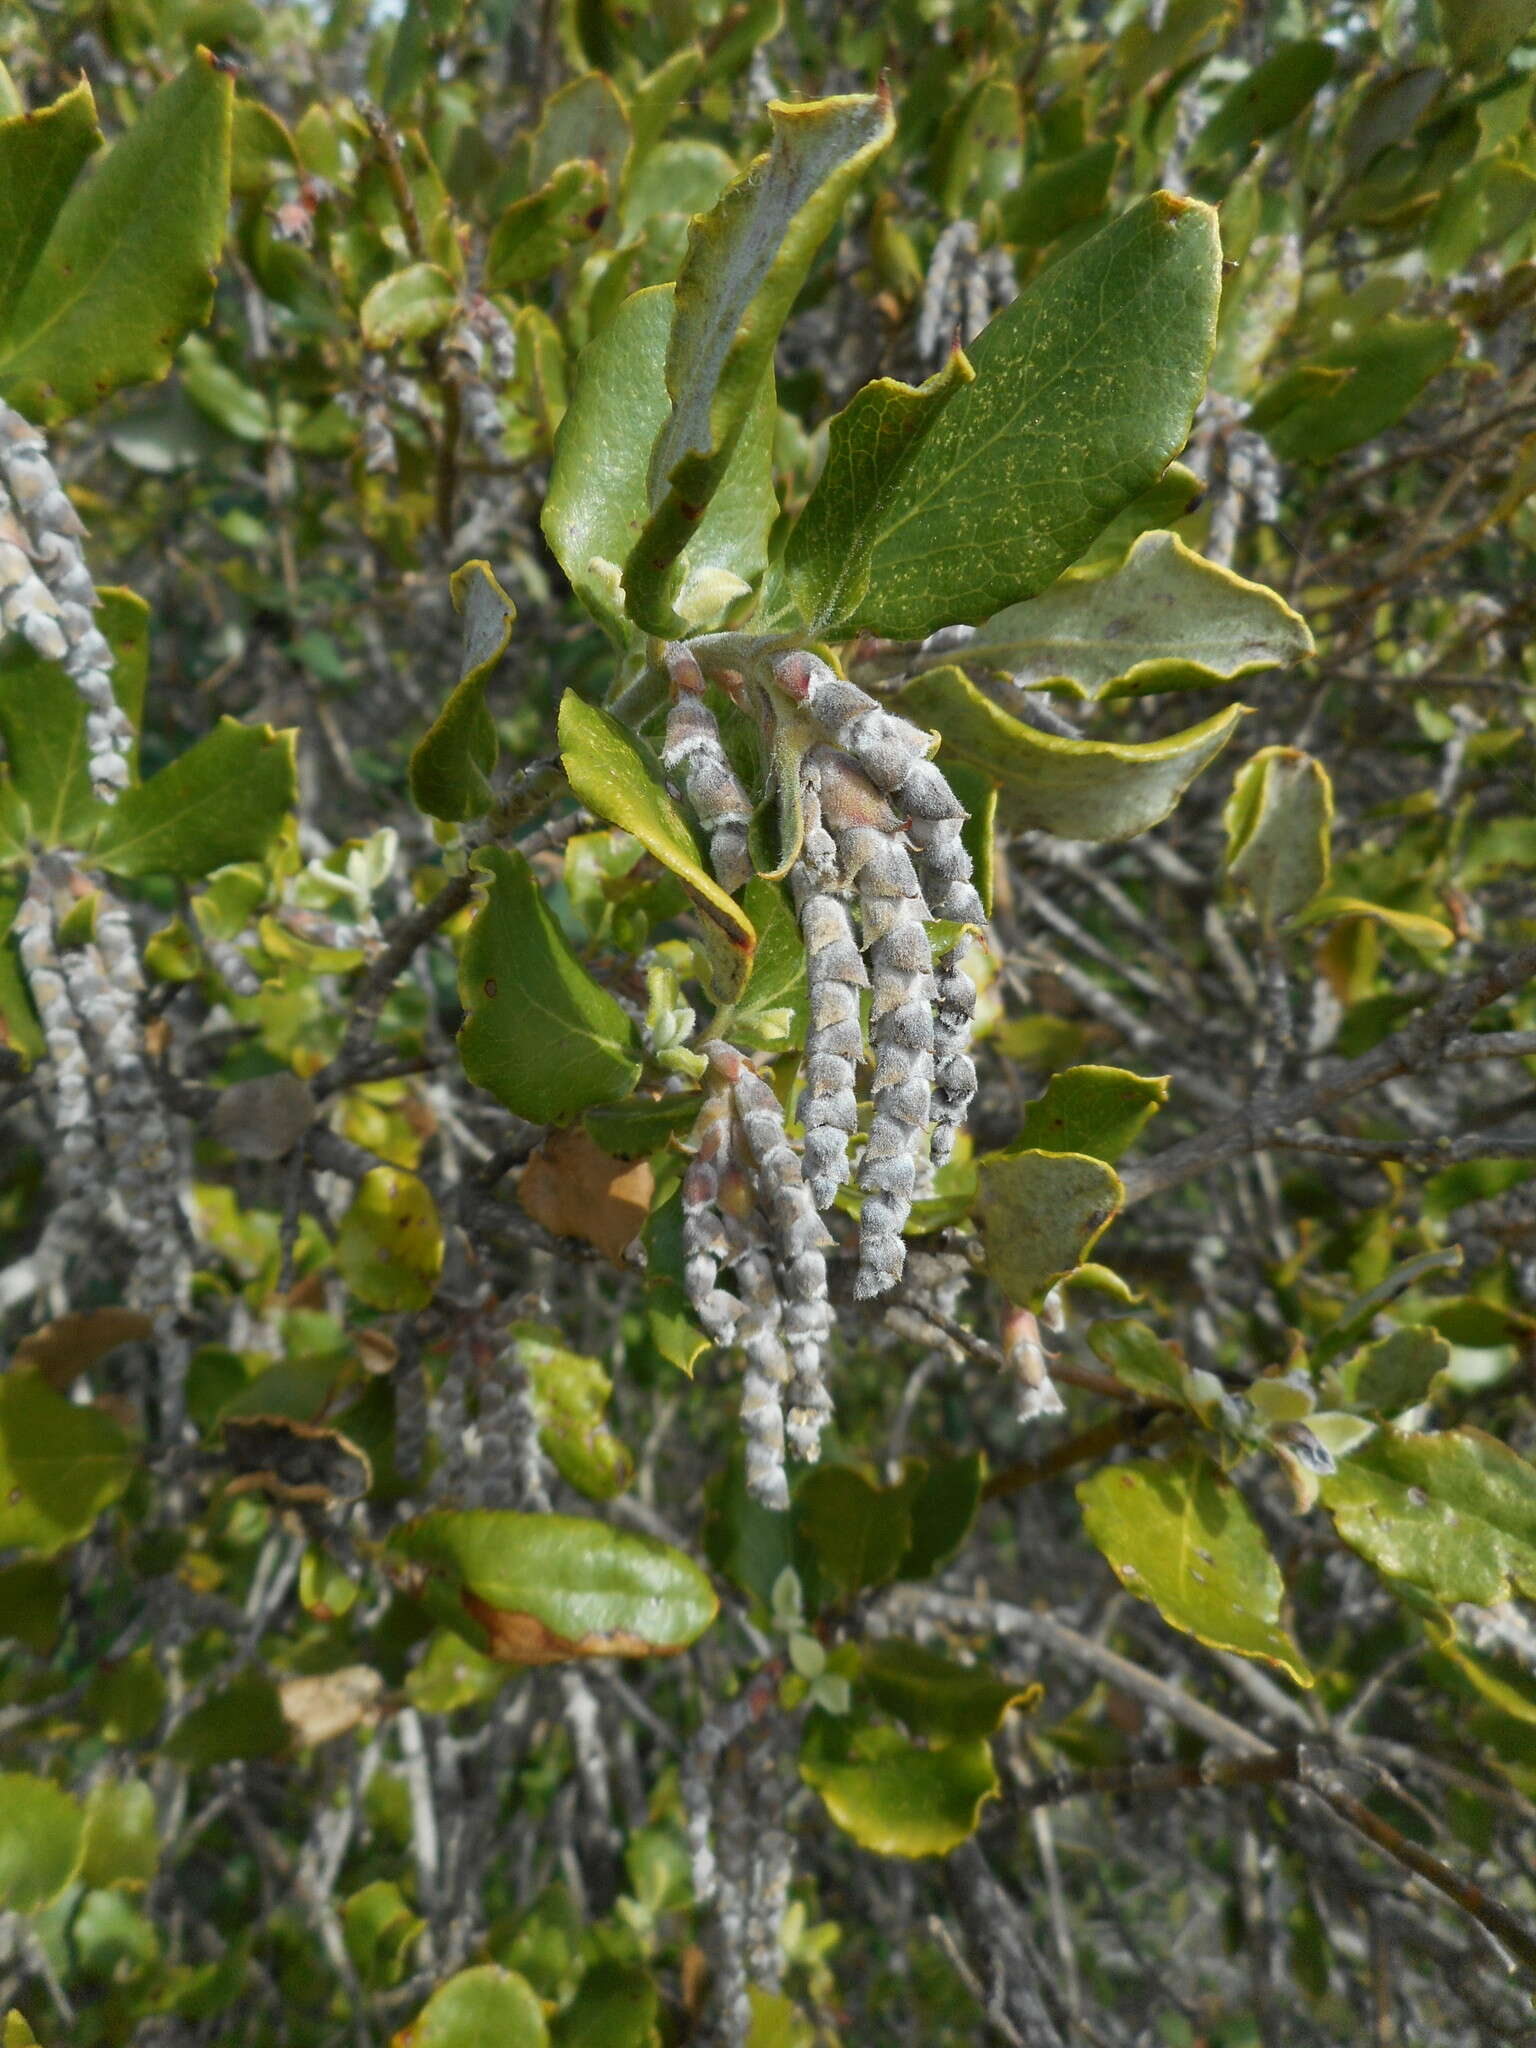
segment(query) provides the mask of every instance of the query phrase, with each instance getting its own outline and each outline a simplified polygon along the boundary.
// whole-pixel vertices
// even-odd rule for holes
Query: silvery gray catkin
[[[46,436],[17,412],[0,402],[0,625],[20,633],[39,655],[59,662],[85,703],[88,767],[95,796],[110,804],[130,781],[134,727],[116,700],[111,681],[112,649],[95,624],[96,591],[79,542],[85,530],[48,459]]]
[[[129,1299],[152,1318],[158,1363],[162,1429],[173,1437],[182,1425],[189,1348],[179,1323],[191,1284],[180,1198],[185,1174],[175,1131],[148,1066],[139,1011],[144,982],[128,912],[104,889],[97,890],[93,938],[62,949],[58,945],[58,898],[84,888],[70,856],[56,852],[39,855],[15,921],[21,959],[44,1029],[51,1071],[52,1111],[64,1170],[65,1198],[41,1253],[47,1285],[62,1279],[67,1260],[85,1247],[85,1232],[107,1204],[135,1250]]]
[[[820,761],[809,756],[804,801],[806,832],[804,848],[789,878],[805,949],[809,1016],[799,1113],[804,1130],[803,1165],[805,1180],[818,1210],[830,1208],[839,1187],[849,1179],[849,1142],[857,1130],[856,1068],[863,1049],[859,993],[870,985],[845,901],[838,895],[836,848],[822,821],[820,799]]]
[[[958,923],[984,925],[985,913],[972,879],[972,862],[961,837],[966,814],[939,767],[929,759],[930,737],[883,707],[858,686],[838,677],[819,657],[797,650],[776,662],[773,675],[778,688],[806,710],[836,748],[852,758],[876,789],[888,796],[893,817],[886,830],[902,829],[912,845],[923,915]],[[938,965],[933,987],[931,1109],[934,1125],[929,1153],[936,1166],[947,1162],[975,1091],[976,1075],[968,1052],[976,993],[954,947]],[[881,1291],[873,1259],[862,1278],[872,1293]],[[881,1208],[874,1219],[883,1226],[889,1221]],[[898,1261],[885,1285],[900,1273]]]
[[[754,873],[746,841],[752,813],[752,800],[728,760],[714,715],[703,696],[704,679],[695,659],[682,646],[668,649],[667,663],[675,694],[666,725],[662,759],[667,772],[683,775],[689,801],[709,839],[711,865],[721,886],[732,893],[744,886]]]
[[[864,1300],[885,1292],[899,1278],[906,1254],[902,1233],[909,1212],[932,1103],[934,979],[926,927],[927,908],[897,819],[869,777],[844,756],[823,764],[820,789],[821,813],[835,845],[840,877],[857,892],[862,939],[870,970],[869,1036],[876,1063],[872,1089],[873,1115],[858,1166],[858,1182],[865,1196],[860,1214],[860,1261],[855,1293]]]
[[[788,1505],[784,1461],[786,1438],[799,1459],[815,1460],[831,1403],[823,1379],[822,1348],[832,1327],[823,1248],[831,1241],[812,1201],[777,1098],[740,1052],[718,1039],[701,1048],[709,1064],[704,1101],[689,1142],[693,1155],[682,1186],[685,1285],[703,1327],[717,1342],[739,1348],[745,1361],[742,1408],[748,1490],[752,1497],[776,1509]],[[735,1278],[735,1294],[719,1284],[726,1270]]]

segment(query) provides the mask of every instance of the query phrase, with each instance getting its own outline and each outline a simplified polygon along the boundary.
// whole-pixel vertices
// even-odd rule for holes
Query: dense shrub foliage
[[[1530,564],[1536,544],[1536,9],[1526,1],[858,0],[419,0],[387,16],[226,0],[0,7],[0,2004],[7,2048],[747,2048],[877,2041],[1238,2048],[1536,2040],[1536,1411],[1536,848]]]

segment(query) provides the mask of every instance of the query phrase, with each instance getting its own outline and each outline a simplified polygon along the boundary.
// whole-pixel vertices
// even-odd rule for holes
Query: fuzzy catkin
[[[857,1130],[856,1065],[863,1049],[859,991],[869,988],[868,972],[859,950],[846,904],[828,883],[827,874],[808,853],[796,862],[789,876],[805,950],[809,1014],[799,1112],[804,1131],[803,1172],[816,1208],[826,1210],[849,1177],[849,1142]],[[807,841],[825,832],[820,823],[819,787],[806,791]]]
[[[768,1221],[772,1245],[771,1276],[792,1371],[786,1397],[786,1432],[796,1457],[811,1463],[819,1456],[820,1438],[832,1406],[822,1375],[822,1349],[831,1327],[824,1248],[831,1241],[804,1179],[800,1161],[788,1140],[783,1111],[773,1091],[736,1051],[717,1041],[704,1048],[705,1055],[731,1082],[732,1104],[744,1142],[746,1168],[759,1211]]]
[[[93,619],[98,597],[79,542],[85,530],[48,459],[46,436],[21,415],[0,401],[0,625],[21,632],[38,654],[59,662],[85,703],[88,769],[96,797],[110,804],[130,782],[135,731],[112,688],[113,653]]]
[[[961,835],[967,814],[938,766],[928,758],[930,738],[809,653],[796,650],[775,663],[775,682],[795,701],[804,706],[835,747],[852,758],[872,786],[889,800],[889,815],[877,818],[870,791],[865,791],[861,808],[867,824],[890,835],[903,829],[913,848],[915,882],[927,916],[983,928],[986,915],[973,881],[972,860]],[[925,1049],[932,1057],[930,1112],[934,1125],[929,1155],[936,1166],[947,1162],[975,1094],[976,1076],[969,1050],[976,995],[955,948],[939,963],[932,985],[933,1035]],[[886,1285],[900,1272],[897,1254],[887,1249],[872,1253],[862,1281],[878,1293],[877,1276],[896,1261]],[[889,923],[888,913],[864,905],[864,940],[873,957],[870,924],[884,936]],[[850,818],[859,810],[846,770],[831,780]],[[898,855],[877,856],[871,876],[900,873]],[[880,1204],[871,1219],[889,1244],[889,1218]],[[917,958],[917,941],[908,939],[904,957]],[[884,950],[891,970],[899,949],[893,944]],[[894,1053],[887,1061],[888,1073],[902,1064]],[[824,761],[818,772],[823,779],[833,772]],[[899,1025],[889,1026],[887,1041],[899,1035]]]
[[[721,886],[732,893],[744,886],[754,873],[746,839],[752,815],[752,800],[729,762],[714,715],[703,696],[704,681],[695,659],[682,647],[669,648],[667,662],[675,693],[667,721],[662,759],[668,773],[683,775],[689,802],[708,835],[711,865]]]
[[[934,976],[926,923],[928,912],[910,855],[889,805],[863,770],[845,758],[822,766],[821,811],[836,848],[840,875],[857,893],[863,942],[870,969],[869,1033],[875,1060],[872,1119],[857,1171],[863,1192],[857,1296],[866,1300],[886,1291],[899,1278],[906,1253],[902,1233],[911,1206],[923,1142],[931,1114],[934,1071]]]

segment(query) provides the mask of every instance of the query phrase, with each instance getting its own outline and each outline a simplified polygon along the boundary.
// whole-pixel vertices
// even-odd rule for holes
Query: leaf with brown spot
[[[645,1225],[654,1189],[654,1175],[648,1162],[628,1163],[614,1159],[579,1126],[553,1132],[532,1156],[519,1182],[518,1195],[523,1210],[554,1235],[591,1243],[616,1264],[622,1264],[624,1251]]]
[[[401,1583],[440,1621],[486,1655],[517,1664],[548,1664],[601,1656],[644,1657],[673,1654],[691,1645],[714,1620],[719,1605],[705,1574],[676,1548],[588,1518],[494,1510],[432,1512],[393,1531],[387,1549]]]

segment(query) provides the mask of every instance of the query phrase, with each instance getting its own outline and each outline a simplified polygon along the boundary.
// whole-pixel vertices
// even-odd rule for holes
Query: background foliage
[[[389,21],[231,0],[0,7],[0,395],[7,407],[0,554],[0,1234],[0,1999],[7,2044],[347,2044],[972,2043],[1508,2042],[1535,2038],[1536,1500],[1530,1379],[1536,1300],[1529,494],[1536,485],[1536,13],[1522,0],[1124,4],[423,0]],[[934,918],[929,944],[975,984],[978,1091],[951,1160],[920,1181],[896,1291],[854,1302],[859,1193],[830,1212],[832,1431],[780,1514],[748,1495],[736,1417],[741,1358],[700,1327],[686,1281],[683,1170],[713,1041],[742,1048],[791,1112],[813,994],[787,889],[805,736],[779,695],[766,760],[728,692],[806,645],[940,742],[990,924]],[[687,639],[753,799],[753,880],[734,888],[691,781],[658,762]]]

